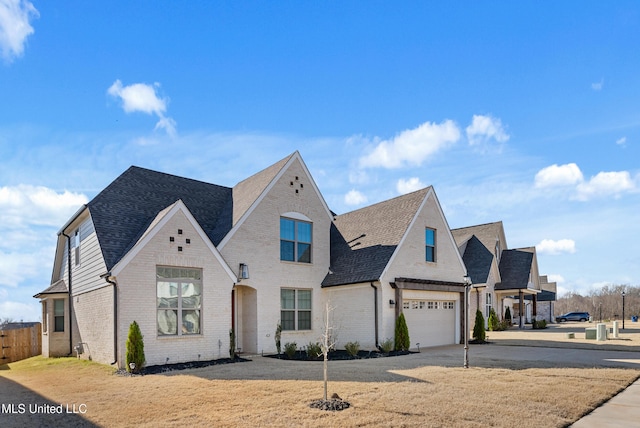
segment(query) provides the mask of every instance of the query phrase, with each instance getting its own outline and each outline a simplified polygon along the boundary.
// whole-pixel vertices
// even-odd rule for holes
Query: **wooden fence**
[[[0,330],[0,344],[2,348],[0,355],[0,365],[6,364],[28,358],[36,355],[40,355],[42,351],[41,324],[37,323],[29,327],[19,328],[9,328]]]

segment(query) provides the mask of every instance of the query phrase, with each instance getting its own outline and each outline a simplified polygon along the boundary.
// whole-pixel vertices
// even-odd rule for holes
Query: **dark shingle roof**
[[[467,241],[466,248],[462,258],[466,268],[473,284],[482,284],[487,282],[494,256],[492,252],[488,250],[484,244],[474,235]]]
[[[66,284],[63,280],[59,280],[48,287],[48,288],[41,292],[35,295],[34,297],[38,298],[40,295],[47,294],[68,293],[68,290]]]
[[[108,271],[128,252],[160,211],[181,199],[215,245],[222,239],[231,228],[232,188],[225,187],[132,166],[117,178],[91,201],[87,205],[92,218]]]
[[[496,284],[495,289],[498,290],[521,289],[527,288],[532,266],[533,256],[532,252],[517,250],[503,250],[499,266],[501,279],[501,283]]]
[[[541,292],[536,295],[536,300],[539,302],[556,301],[556,293],[554,292],[549,291],[545,290],[542,290]],[[530,295],[525,295],[524,298],[526,300],[532,300],[534,296]]]
[[[326,276],[322,284],[324,287],[365,282],[378,280],[431,188],[427,187],[423,189],[335,217],[331,230],[331,273]]]

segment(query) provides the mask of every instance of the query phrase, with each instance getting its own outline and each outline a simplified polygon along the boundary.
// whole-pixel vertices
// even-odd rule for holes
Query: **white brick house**
[[[324,304],[329,299],[333,307],[339,347],[350,341],[359,341],[363,348],[373,348],[387,338],[393,338],[395,320],[400,312],[405,312],[413,348],[459,343],[462,336],[462,297],[466,269],[432,186],[349,213],[335,216],[329,209],[299,153],[295,153],[230,188],[134,167],[128,169],[81,209],[59,231],[51,286],[36,296],[43,302],[43,323],[50,319],[48,331],[43,332],[43,355],[50,356],[74,354],[123,367],[128,327],[135,320],[140,326],[144,339],[147,365],[225,358],[229,356],[230,329],[235,332],[236,350],[246,353],[275,352],[274,332],[278,323],[283,326],[282,343],[295,341],[300,346],[320,340]]]

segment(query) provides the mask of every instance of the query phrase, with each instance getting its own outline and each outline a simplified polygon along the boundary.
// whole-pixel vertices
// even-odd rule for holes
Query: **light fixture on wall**
[[[241,279],[248,279],[249,277],[249,269],[247,264],[241,263],[239,265],[239,273],[238,278]]]
[[[392,299],[390,299],[389,302],[390,306],[395,306],[396,302]]]

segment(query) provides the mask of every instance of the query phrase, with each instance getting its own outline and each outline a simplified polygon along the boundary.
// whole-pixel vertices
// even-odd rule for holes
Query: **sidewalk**
[[[640,422],[640,381],[639,379],[626,389],[592,412],[579,420],[570,427],[578,428],[624,427],[638,426]]]

